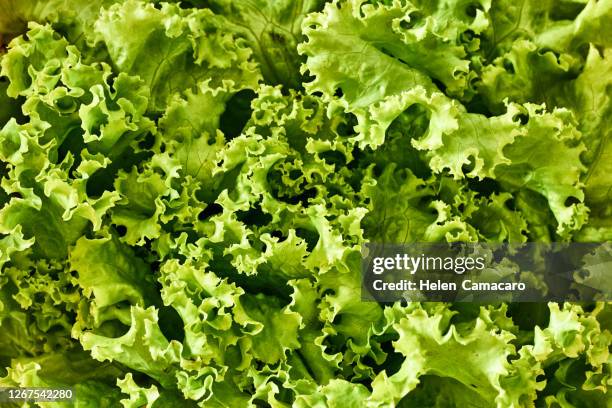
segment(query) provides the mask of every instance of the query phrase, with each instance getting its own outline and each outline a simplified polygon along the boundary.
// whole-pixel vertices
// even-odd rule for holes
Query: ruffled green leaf
[[[84,332],[79,339],[84,349],[90,351],[93,358],[100,361],[115,361],[133,369],[144,373],[155,379],[164,387],[172,387],[175,383],[174,372],[179,361],[181,352],[181,344],[175,341],[168,342],[157,324],[157,310],[153,307],[145,309],[139,306],[133,306],[130,310],[131,324],[130,328],[122,337],[112,338],[90,332]]]
[[[301,86],[301,77],[299,72],[300,58],[296,49],[298,44],[301,40],[301,24],[306,15],[311,12],[320,10],[323,4],[322,0],[310,0],[302,2],[257,0],[236,3],[226,0],[217,0],[209,2],[209,7],[217,13],[223,16],[236,25],[236,31],[247,39],[249,47],[253,50],[254,59],[259,63],[264,80],[271,85],[281,84],[291,88],[297,88]]]
[[[62,389],[71,388],[74,396],[74,401],[38,402],[37,405],[43,408],[76,406],[83,407],[112,407],[119,403],[120,394],[113,384],[115,378],[124,372],[121,368],[112,364],[101,364],[92,359],[89,355],[81,350],[69,350],[65,354],[53,353],[33,358],[23,358],[14,360],[5,377],[0,377],[0,386],[26,388],[30,387]]]
[[[95,24],[95,29],[98,40],[104,42],[116,68],[131,75],[136,75],[143,79],[151,90],[151,98],[147,109],[152,112],[163,111],[175,93],[181,93],[202,83],[208,83],[211,88],[221,88],[226,83],[255,85],[259,79],[259,73],[255,64],[250,61],[251,51],[232,31],[227,29],[223,17],[214,15],[210,10],[193,11],[183,10],[177,6],[165,3],[158,9],[151,4],[131,0],[110,7],[102,12]],[[136,35],[122,29],[127,26],[134,27]]]

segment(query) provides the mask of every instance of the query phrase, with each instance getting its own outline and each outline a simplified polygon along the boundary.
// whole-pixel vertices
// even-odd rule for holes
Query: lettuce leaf
[[[508,304],[501,295],[491,304],[466,303],[366,302],[361,297],[361,252],[367,243],[470,242],[603,242],[612,236],[610,189],[610,1],[565,0],[557,2],[375,0],[287,1],[24,1],[0,0],[0,387],[73,387],[76,406],[172,407],[176,406],[369,407],[602,407],[610,405],[612,309],[609,302]],[[611,252],[605,244],[585,255],[574,277],[576,294],[606,287]],[[503,273],[518,278],[510,261]],[[39,406],[69,406],[65,403],[38,402]]]
[[[322,0],[309,0],[301,2],[260,0],[239,2],[234,2],[226,0],[215,0],[208,2],[209,7],[216,13],[224,16],[231,22],[236,25],[236,32],[247,40],[249,46],[253,51],[254,58],[259,64],[264,79],[268,84],[275,85],[281,84],[289,88],[297,88],[301,87],[302,78],[299,72],[300,60],[296,50],[297,45],[301,42],[301,24],[306,15],[314,11],[319,11],[323,4]]]
[[[182,10],[179,6],[163,3],[160,10],[150,4],[131,0],[110,7],[102,12],[95,24],[97,39],[105,44],[115,68],[123,72],[139,76],[151,88],[151,97],[148,108],[151,112],[163,111],[173,95],[196,87],[201,83],[206,83],[213,89],[220,88],[226,83],[231,83],[235,86],[248,85],[252,87],[258,82],[260,76],[258,68],[250,59],[252,53],[249,47],[230,30],[226,28],[223,17],[214,15],[210,10],[192,11]],[[134,28],[138,35],[122,30],[127,26]]]

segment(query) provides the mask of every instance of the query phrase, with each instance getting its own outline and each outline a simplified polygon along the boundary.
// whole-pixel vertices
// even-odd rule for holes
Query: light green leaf
[[[158,10],[152,4],[132,0],[112,6],[103,12],[94,25],[98,40],[105,43],[115,67],[128,74],[140,76],[151,89],[151,99],[148,106],[150,112],[162,112],[175,93],[181,93],[202,83],[208,83],[211,88],[221,88],[227,83],[255,85],[259,79],[259,73],[255,64],[250,61],[251,52],[244,42],[226,27],[225,18],[215,15],[209,10],[188,11],[171,4],[163,3]],[[123,29],[127,26],[132,27],[136,35]]]

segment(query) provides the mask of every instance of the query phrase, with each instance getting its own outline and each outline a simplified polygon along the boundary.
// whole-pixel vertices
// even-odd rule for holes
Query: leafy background
[[[0,386],[75,387],[78,407],[270,406],[275,407],[610,407],[612,310],[609,303],[505,304],[396,303],[384,305],[360,300],[360,248],[366,242],[604,242],[612,239],[612,141],[610,135],[612,64],[612,2],[608,0],[513,1],[499,0],[380,1],[198,0],[176,3],[100,0],[0,0],[0,207]],[[589,255],[600,266],[583,269],[577,279],[596,287],[608,285],[612,253],[604,248]],[[43,407],[73,406],[67,403],[38,403]]]

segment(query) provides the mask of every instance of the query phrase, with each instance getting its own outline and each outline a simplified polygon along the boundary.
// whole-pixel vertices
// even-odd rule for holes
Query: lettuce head
[[[0,0],[0,387],[72,388],[75,401],[37,402],[40,407],[377,407],[612,407],[611,303],[382,303],[361,301],[361,250],[366,243],[463,242],[605,242],[612,239],[612,0],[511,1],[333,0],[224,0],[168,2],[132,0]],[[585,269],[580,281],[602,286],[609,280],[610,251],[591,253],[600,267]]]

